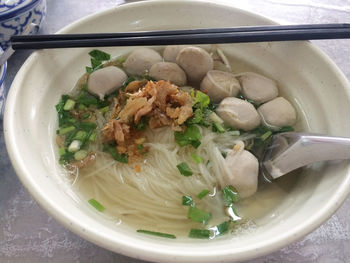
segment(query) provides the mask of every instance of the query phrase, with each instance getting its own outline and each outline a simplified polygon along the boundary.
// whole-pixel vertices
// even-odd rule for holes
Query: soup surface
[[[58,114],[57,144],[59,149],[60,160],[72,182],[72,187],[82,198],[103,215],[120,224],[127,224],[142,234],[148,234],[166,238],[185,236],[192,238],[211,239],[231,232],[252,231],[255,224],[263,223],[265,217],[274,216],[273,209],[292,187],[295,182],[282,178],[271,183],[260,175],[257,153],[267,146],[272,135],[279,132],[293,131],[297,121],[296,111],[289,101],[280,96],[279,87],[275,81],[254,72],[235,73],[235,61],[229,61],[220,49],[213,47],[209,50],[193,46],[166,46],[161,55],[157,51],[147,48],[136,49],[129,54],[113,59],[107,53],[97,50],[90,51],[91,67],[86,67],[87,73],[80,78],[71,94],[63,95],[56,107]]]

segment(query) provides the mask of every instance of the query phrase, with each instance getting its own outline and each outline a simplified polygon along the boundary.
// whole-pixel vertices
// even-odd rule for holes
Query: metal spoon
[[[320,161],[335,160],[350,159],[350,138],[340,137],[336,137],[314,134],[289,132],[273,135],[262,156],[260,164],[264,177],[275,179],[292,171],[300,167]]]

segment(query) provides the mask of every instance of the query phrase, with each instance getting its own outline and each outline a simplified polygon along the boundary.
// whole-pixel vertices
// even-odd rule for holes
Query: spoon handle
[[[274,135],[269,146],[266,151],[263,162],[263,167],[274,179],[300,167],[317,162],[322,161],[333,160],[350,159],[350,138],[326,136],[322,135],[314,134],[288,132]]]

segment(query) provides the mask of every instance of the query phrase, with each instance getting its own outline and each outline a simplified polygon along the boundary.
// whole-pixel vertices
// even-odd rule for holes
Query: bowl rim
[[[228,251],[221,251],[221,253],[212,253],[203,255],[195,254],[176,254],[171,250],[162,250],[149,246],[147,248],[134,244],[121,241],[117,244],[111,244],[111,240],[90,228],[83,228],[80,221],[65,214],[49,200],[37,189],[32,185],[30,172],[26,168],[24,163],[19,161],[17,156],[18,150],[10,145],[16,145],[13,129],[14,124],[13,117],[15,105],[15,94],[10,90],[8,102],[6,105],[4,122],[5,132],[5,140],[10,159],[18,177],[26,188],[39,204],[43,208],[58,221],[70,230],[80,236],[100,246],[118,253],[133,257],[139,257],[146,260],[165,260],[171,262],[180,262],[184,260],[194,262],[211,262],[219,259],[223,261],[228,261],[233,259],[233,255],[228,253]],[[235,256],[234,260],[245,260],[265,255],[282,248],[296,241],[311,232],[327,220],[340,206],[343,203],[350,192],[350,166],[348,166],[347,173],[343,184],[337,189],[337,194],[332,196],[324,206],[316,213],[302,224],[262,243],[257,243],[249,249],[239,251]],[[161,0],[153,0],[124,4],[82,18],[66,26],[56,33],[63,33],[92,19],[109,13],[118,8],[118,10],[125,8],[142,7],[155,3],[165,3]],[[227,3],[221,3],[206,0],[202,1],[194,0],[168,0],[167,3],[180,4],[178,3],[207,4],[229,8],[241,13],[257,17],[271,23],[276,24],[276,22],[259,14],[237,8]],[[308,41],[304,41],[324,60],[327,62],[340,82],[344,85],[345,91],[350,99],[350,88],[349,83],[344,74],[326,54]],[[16,85],[16,83],[21,81],[21,74],[36,59],[35,52],[26,60],[21,69],[16,76],[11,87]]]

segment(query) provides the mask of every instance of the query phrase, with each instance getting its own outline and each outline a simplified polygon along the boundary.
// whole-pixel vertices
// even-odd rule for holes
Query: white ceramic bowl
[[[254,231],[237,237],[228,235],[218,239],[209,241],[180,239],[172,240],[143,236],[128,227],[118,226],[103,218],[87,205],[76,198],[60,175],[60,168],[57,162],[57,151],[54,141],[56,126],[56,112],[54,106],[58,101],[61,94],[70,91],[80,75],[84,74],[85,66],[89,64],[88,49],[64,49],[60,50],[43,50],[35,53],[26,61],[13,82],[8,98],[5,114],[5,136],[7,148],[14,167],[20,179],[41,206],[60,222],[77,234],[103,247],[129,256],[153,261],[180,262],[208,262],[244,260],[266,254],[290,244],[313,230],[332,215],[350,192],[350,168],[349,161],[326,165],[316,172],[311,170],[303,173],[294,187],[290,189],[287,197],[279,200],[267,220]],[[278,81],[284,94],[294,99],[293,103],[302,110],[300,114],[304,116],[306,129],[315,132],[346,136],[350,136],[350,123],[347,118],[350,114],[350,90],[348,82],[333,62],[324,54],[308,42],[269,43],[228,45],[222,47],[225,53],[238,62],[236,70],[252,68]],[[176,0],[170,1],[142,2],[121,6],[83,19],[63,29],[59,33],[73,33],[104,32],[199,27],[219,27],[245,25],[272,24],[273,22],[263,17],[227,6],[214,3]],[[103,48],[115,56],[131,48]]]

